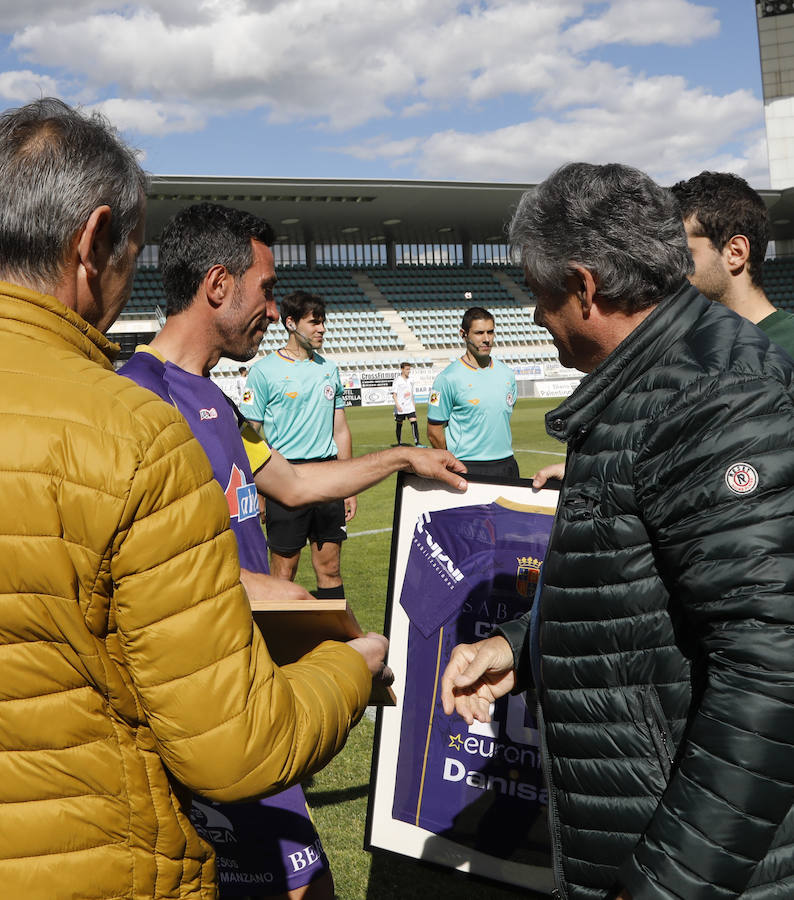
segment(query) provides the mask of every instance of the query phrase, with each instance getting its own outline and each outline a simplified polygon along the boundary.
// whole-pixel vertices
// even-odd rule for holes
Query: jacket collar
[[[712,303],[687,281],[673,294],[661,300],[652,313],[645,318],[592,373],[585,376],[578,387],[560,406],[546,414],[546,428],[549,435],[567,443],[577,433],[583,436],[588,432],[592,421],[669,347],[686,333]]]
[[[112,363],[120,351],[120,347],[105,336],[76,313],[51,296],[11,283],[0,281],[0,319],[8,320],[8,329],[29,332],[49,333],[50,340],[64,342],[72,346],[81,353],[106,368],[112,368]]]

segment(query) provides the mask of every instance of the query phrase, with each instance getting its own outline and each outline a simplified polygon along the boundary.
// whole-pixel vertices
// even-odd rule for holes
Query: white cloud
[[[408,142],[373,141],[366,145],[348,148],[348,152],[360,158],[406,161],[406,149],[413,157],[416,169],[423,178],[488,181],[537,182],[565,161],[584,160],[597,163],[622,162],[642,168],[662,183],[670,183],[704,168],[703,160],[715,159],[714,149],[744,134],[744,152],[721,156],[724,170],[730,160],[732,170],[746,172],[753,179],[764,172],[762,133],[755,128],[762,120],[762,104],[747,91],[738,91],[720,98],[699,89],[686,89],[677,78],[659,78],[636,83],[615,95],[612,106],[579,107],[568,111],[562,119],[543,117],[480,134],[449,129],[419,140],[412,151]]]
[[[49,76],[29,70],[0,72],[0,96],[5,100],[24,103],[29,102],[43,96],[50,96],[58,92],[57,82]]]
[[[637,39],[642,23],[657,43],[710,31],[711,13],[684,0],[649,0],[642,4],[615,0],[605,14],[574,24],[593,0],[493,0],[483,3],[448,0],[407,0],[400,4],[362,0],[288,0],[266,3],[208,0],[193,7],[185,0],[156,0],[145,7],[132,4],[122,12],[106,11],[68,19],[41,17],[16,35],[11,46],[29,62],[66,68],[99,94],[107,83],[117,85],[122,95],[195,103],[216,114],[228,109],[265,108],[276,123],[314,118],[340,130],[393,114],[395,108],[463,101],[480,103],[508,91],[526,95],[552,93],[558,80],[556,68],[570,66],[570,36],[591,46],[612,41],[619,22],[626,40]],[[86,11],[101,4],[83,2]]]
[[[403,118],[408,118],[418,116],[430,112],[433,108],[431,104],[424,101],[420,101],[403,107],[400,114]]]
[[[516,123],[484,134],[462,126],[438,133],[364,138],[348,149],[355,158],[415,165],[419,173],[430,177],[520,181],[538,178],[567,158],[612,159],[619,157],[668,178],[699,158],[720,158],[721,145],[734,147],[725,157],[753,172],[762,169],[759,153],[742,134],[761,123],[760,103],[747,91],[712,95],[676,75],[650,77],[612,64],[600,50],[613,43],[686,45],[718,34],[719,24],[714,8],[686,0],[465,0],[216,0],[151,0],[146,4],[79,0],[67,11],[60,0],[31,0],[24,12],[28,25],[17,32],[11,46],[31,69],[16,75],[33,77],[36,65],[64,74],[78,100],[100,105],[120,127],[155,136],[203,129],[208,121],[229,112],[260,110],[271,123],[307,122],[340,131],[396,121],[444,110],[459,109],[461,121],[507,95],[516,98]],[[0,10],[0,28],[15,26],[22,15]],[[42,93],[58,87],[51,77]]]
[[[89,106],[104,114],[117,129],[124,131],[134,131],[139,133],[162,136],[170,133],[198,131],[206,125],[206,120],[196,108],[187,105],[164,104],[146,100],[132,100],[117,98],[110,98]]]
[[[720,29],[715,8],[701,6],[685,0],[613,0],[603,13],[591,18],[586,18],[570,27],[565,34],[565,41],[568,46],[578,51],[612,43],[624,43],[637,45],[664,44],[687,46],[700,39],[717,36]]]
[[[365,161],[369,161],[381,158],[387,159],[393,163],[408,159],[413,156],[422,145],[422,140],[416,137],[398,140],[394,140],[381,136],[371,138],[360,144],[344,149],[348,154]]]
[[[766,136],[764,129],[760,129],[747,135],[747,141],[741,152],[725,152],[703,159],[702,164],[698,170],[727,171],[740,175],[756,188],[770,188],[770,176]],[[693,170],[689,175],[698,174]]]

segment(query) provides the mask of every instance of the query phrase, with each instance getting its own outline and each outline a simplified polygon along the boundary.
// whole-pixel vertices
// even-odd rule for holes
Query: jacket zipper
[[[668,743],[664,716],[659,699],[652,685],[646,685],[642,692],[643,704],[645,710],[646,720],[660,763],[665,778],[669,781],[673,759]]]
[[[545,720],[542,707],[541,696],[545,691],[541,676],[541,684],[538,693],[538,706],[537,715],[542,767],[547,785],[549,828],[552,843],[551,852],[553,873],[555,885],[552,895],[555,900],[567,900],[568,894],[562,864],[561,834],[556,802],[556,792],[552,776],[552,771],[547,743]],[[548,546],[550,547],[557,533],[559,519],[556,515]],[[560,508],[563,504],[565,488],[567,478],[564,476],[559,499]],[[572,456],[570,450],[566,459],[566,476],[569,469]],[[542,606],[539,614],[538,629],[542,628]],[[542,660],[542,644],[540,650],[541,659],[538,663],[539,668]]]
[[[557,814],[556,793],[551,775],[550,757],[547,746],[546,737],[545,718],[539,701],[537,715],[540,740],[541,760],[547,786],[549,823],[552,842],[552,867],[555,885],[552,896],[561,900],[567,900],[567,892],[562,865],[561,837],[559,819]]]

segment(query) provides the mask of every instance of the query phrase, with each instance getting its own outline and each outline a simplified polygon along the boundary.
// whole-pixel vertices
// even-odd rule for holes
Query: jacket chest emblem
[[[725,476],[725,482],[727,486],[733,493],[741,496],[753,493],[759,485],[759,477],[756,469],[748,463],[742,462],[731,465],[727,470]]]

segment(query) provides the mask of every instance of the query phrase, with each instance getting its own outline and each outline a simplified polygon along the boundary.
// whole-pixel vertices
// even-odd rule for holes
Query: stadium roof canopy
[[[242,208],[261,216],[270,222],[280,239],[296,243],[358,243],[383,240],[399,242],[446,243],[505,241],[505,226],[526,185],[407,181],[343,180],[172,176],[153,176],[147,211],[147,239],[156,241],[165,221],[183,206],[194,202],[211,201]]]
[[[211,201],[244,209],[268,219],[282,243],[357,244],[382,241],[398,243],[451,244],[506,242],[505,227],[527,184],[473,183],[433,181],[262,178],[222,176],[152,176],[148,202],[146,241],[157,243],[164,223],[181,208],[192,203]],[[773,239],[794,239],[794,191],[760,190],[770,212]]]

